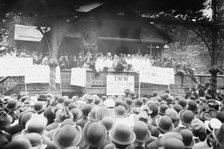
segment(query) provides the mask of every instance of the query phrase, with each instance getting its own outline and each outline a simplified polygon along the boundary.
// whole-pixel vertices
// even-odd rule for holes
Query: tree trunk
[[[218,30],[215,26],[212,31],[212,45],[211,60],[211,67],[209,71],[211,73],[211,77],[209,89],[209,93],[212,97],[213,98],[215,99],[216,98],[217,84],[217,73],[219,72],[219,68],[217,67],[218,51],[217,53],[218,48],[217,47],[218,34]]]
[[[56,68],[58,65],[58,52],[63,39],[69,29],[69,28],[68,24],[61,23],[60,21],[54,21],[51,30],[51,36],[49,52],[50,61],[49,59],[50,74],[49,87],[49,91],[54,94],[57,93],[56,82]]]
[[[54,66],[50,66],[50,77],[49,86],[49,90],[52,94],[56,94],[57,93],[56,82],[56,67]]]
[[[216,97],[217,91],[216,93],[217,89],[217,73],[219,72],[219,68],[215,66],[214,66],[208,71],[211,73],[211,77],[209,89],[209,93],[214,100]]]
[[[215,26],[213,26],[212,31],[212,43],[211,60],[211,68],[209,70],[210,74],[211,72],[211,77],[209,89],[209,93],[214,100],[216,98],[217,84],[217,73],[219,72],[219,68],[217,67],[218,51],[217,53],[218,49],[217,45],[218,35],[218,28]],[[216,23],[217,19],[217,2],[216,0],[212,0],[212,21]]]

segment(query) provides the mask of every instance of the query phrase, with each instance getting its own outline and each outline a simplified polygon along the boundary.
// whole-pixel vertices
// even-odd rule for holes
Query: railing
[[[18,84],[24,83],[24,77],[22,76],[9,76],[2,78],[0,81],[0,94],[5,94],[14,87]]]

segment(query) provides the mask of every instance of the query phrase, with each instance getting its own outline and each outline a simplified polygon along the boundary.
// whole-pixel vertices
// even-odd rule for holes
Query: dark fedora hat
[[[133,99],[137,98],[137,94],[133,91],[130,91],[129,95],[127,96],[130,97],[132,99]]]
[[[149,108],[148,115],[149,113],[151,117],[153,117],[157,116],[157,115],[159,111],[159,106],[154,102],[146,104],[148,105],[148,110]]]
[[[57,110],[56,115],[56,120],[60,122],[64,121],[66,119],[73,119],[73,114],[69,111],[68,107],[64,107],[61,109]]]
[[[166,104],[161,104],[159,107],[159,113],[161,116],[165,115],[165,111],[170,107]]]
[[[31,149],[32,147],[32,146],[29,140],[25,137],[19,137],[15,139],[11,139],[13,140],[5,147],[8,149]]]
[[[179,116],[181,123],[187,126],[191,125],[192,120],[195,118],[194,115],[194,113],[192,111],[188,110],[183,110],[179,112]]]
[[[193,138],[193,134],[191,130],[187,129],[182,129],[181,131],[180,129],[180,133],[182,136],[184,145],[186,149],[189,149],[187,148],[191,149],[194,145],[195,143]]]
[[[1,110],[0,111],[0,128],[4,128],[8,126],[12,123],[13,120],[11,116],[6,113],[5,111]]]
[[[177,102],[178,104],[182,106],[182,108],[186,108],[187,104],[187,103],[186,99],[182,98],[180,98]]]
[[[81,143],[82,135],[82,130],[80,126],[72,125],[63,125],[65,126],[58,128],[60,129],[57,129],[53,137],[53,142],[58,146],[56,147],[62,148],[66,148],[71,146],[75,146],[79,145],[80,141]]]
[[[22,128],[25,128],[27,122],[32,116],[35,112],[30,110],[26,110],[26,111],[21,112],[18,117],[18,119],[19,123]]]
[[[106,116],[102,118],[101,123],[103,124],[107,131],[110,131],[112,129],[114,122],[113,118],[110,116]]]
[[[197,112],[198,108],[197,103],[195,100],[189,100],[188,103],[188,108],[187,109],[192,111],[193,113]]]
[[[167,138],[164,142],[164,146],[163,144],[164,148],[162,149],[186,149],[184,145],[183,141],[179,140],[181,139],[175,138],[169,137],[171,138]]]
[[[72,113],[73,117],[73,121],[75,122],[81,118],[82,116],[82,111],[78,108],[73,108],[69,111]]]
[[[161,132],[165,133],[173,130],[174,126],[172,122],[172,119],[168,116],[164,115],[166,116],[162,116],[157,119],[156,122],[158,128]]]
[[[145,142],[149,141],[149,140],[151,136],[151,134],[148,128],[146,123],[142,121],[136,121],[134,125],[133,130],[136,136],[136,141],[144,143],[142,142]]]
[[[24,137],[28,139],[30,142],[33,148],[34,147],[41,147],[39,146],[43,143],[41,142],[42,140],[41,136],[42,137],[40,134],[36,133],[26,133],[28,134],[24,134]]]
[[[223,123],[224,121],[224,111],[218,111],[216,117],[218,119]]]
[[[86,104],[82,106],[81,109],[83,116],[88,116],[88,115],[91,111],[92,110],[92,106],[90,104]]]
[[[198,118],[203,121],[208,121],[212,118],[209,112],[205,111],[200,113],[199,112]]]
[[[219,144],[223,146],[224,146],[224,136],[223,138],[224,130],[224,122],[219,129],[214,129],[212,132],[212,134],[215,139],[218,143]]]
[[[33,106],[35,112],[39,113],[40,112],[44,111],[44,107],[45,109],[43,102],[41,101],[36,101]]]
[[[126,125],[124,124],[119,124],[117,125],[113,128],[112,129],[109,134],[109,135],[113,142],[114,142],[121,145],[127,145],[131,144],[135,141],[136,137],[136,136],[132,129]]]
[[[107,138],[107,133],[106,129],[102,123],[98,122],[93,122],[89,121],[91,122],[86,123],[83,129],[83,136],[84,140],[88,143],[87,144],[93,147],[101,147],[105,142]]]
[[[192,120],[191,126],[191,130],[195,137],[199,137],[199,139],[202,137],[206,135],[206,127],[204,123],[200,119],[196,118]]]
[[[17,109],[18,107],[18,101],[16,99],[12,98],[10,98],[7,103],[6,105],[6,109],[10,111],[13,111]]]
[[[120,117],[126,117],[128,113],[125,107],[121,105],[120,105],[116,107],[115,106],[114,113],[115,111],[115,116]]]

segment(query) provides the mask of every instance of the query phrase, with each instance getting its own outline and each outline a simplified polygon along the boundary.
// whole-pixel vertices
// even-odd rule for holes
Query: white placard
[[[163,74],[165,74],[169,84],[175,84],[175,76],[174,69],[172,68],[164,68],[162,69],[166,72]]]
[[[35,26],[15,25],[14,39],[16,40],[29,41],[39,42],[41,41],[43,37],[42,33],[38,30],[37,31],[37,26]],[[50,29],[51,28],[47,28],[49,32]],[[43,27],[40,28],[43,29]]]
[[[86,69],[84,68],[72,68],[71,71],[71,80],[70,84],[73,85],[84,87],[86,86]]]
[[[140,74],[140,82],[149,83],[155,84],[164,85],[174,84],[174,72],[172,68],[165,68],[155,67],[149,66],[151,67],[145,67],[144,69],[140,70],[139,76]]]
[[[34,66],[29,66],[31,67],[26,68],[25,73],[25,83],[49,83],[50,77],[50,68],[49,66],[39,65],[32,65]],[[61,83],[60,73],[60,69],[59,65],[56,69],[56,83]]]
[[[0,58],[0,65],[1,67],[0,72],[0,76],[25,76],[25,72],[24,70],[28,67],[32,66],[33,64],[33,59],[31,58]]]
[[[132,90],[130,91],[134,91],[134,76],[125,75],[119,74],[115,74],[113,75],[107,75],[106,80],[107,78],[106,82],[107,88],[106,86],[107,90],[106,88],[107,95],[124,95],[124,91],[127,89]]]

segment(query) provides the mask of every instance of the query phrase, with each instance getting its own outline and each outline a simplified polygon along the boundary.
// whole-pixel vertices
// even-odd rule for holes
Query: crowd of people
[[[193,88],[183,96],[176,96],[172,95],[167,91],[160,95],[154,94],[150,97],[140,97],[134,92],[126,89],[123,96],[102,96],[86,94],[81,96],[75,96],[71,97],[48,93],[34,96],[26,92],[9,96],[2,96],[0,102],[0,148],[7,149],[92,149],[186,149],[224,149],[224,101],[224,91],[218,91],[214,99],[208,92],[209,88],[205,85],[199,85]]]
[[[77,54],[65,52],[59,52],[58,61],[58,65],[59,65],[61,69],[69,69],[73,68],[80,67],[90,68],[97,72],[106,70],[111,69],[120,71],[133,69],[134,70],[139,71],[139,68],[145,65],[146,66],[152,66],[170,68],[174,68],[175,73],[176,72],[181,71],[185,73],[187,73],[193,70],[189,63],[187,63],[184,59],[180,58],[181,59],[177,60],[171,57],[162,57],[164,58],[157,57],[153,57],[147,54],[138,54],[140,53],[132,54],[112,54],[108,52],[104,54],[101,52],[92,52],[89,51],[85,52],[80,52]],[[38,65],[48,65],[49,63],[49,54],[48,52],[44,52],[28,50],[12,49],[14,50],[6,50],[1,53],[0,52],[0,57],[9,58],[13,58],[24,57],[33,58],[33,64]]]

